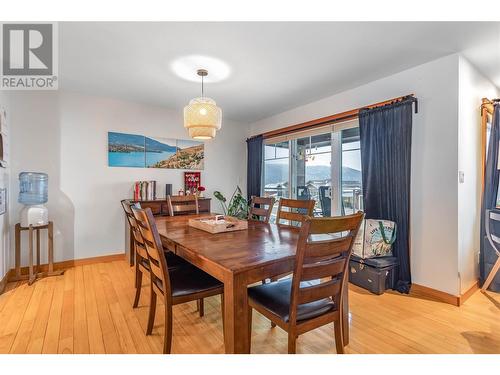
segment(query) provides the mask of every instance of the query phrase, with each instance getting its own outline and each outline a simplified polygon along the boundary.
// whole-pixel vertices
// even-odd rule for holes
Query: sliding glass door
[[[343,216],[344,215],[352,214],[360,210],[363,210],[362,189],[361,163],[361,162],[359,127],[347,129],[341,131],[341,156],[342,160],[341,167],[341,182],[342,202],[341,207]]]
[[[263,184],[263,195],[278,198],[283,197],[297,199],[315,199],[314,215],[326,217],[350,214],[362,209],[362,198],[361,165],[359,130],[357,126],[357,120],[325,127],[308,132],[267,140],[264,149]]]
[[[293,198],[306,200],[315,199],[314,216],[331,216],[331,192],[332,170],[332,133],[327,133],[303,137],[293,140],[291,145],[292,155],[291,182]]]

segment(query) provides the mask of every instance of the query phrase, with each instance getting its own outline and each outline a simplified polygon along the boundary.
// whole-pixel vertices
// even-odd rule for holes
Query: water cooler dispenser
[[[44,173],[28,172],[23,172],[19,174],[20,190],[18,202],[25,205],[21,211],[21,215],[20,222],[22,227],[37,226],[48,225],[48,211],[45,204],[48,200],[48,175]]]

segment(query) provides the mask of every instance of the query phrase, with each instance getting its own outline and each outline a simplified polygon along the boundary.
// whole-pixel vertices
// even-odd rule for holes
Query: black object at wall
[[[247,163],[247,194],[249,201],[252,196],[261,196],[261,181],[262,165],[263,143],[263,135],[258,136],[247,139],[247,148],[248,152]]]
[[[172,184],[166,184],[165,187],[165,197],[169,196],[167,195],[172,195]]]
[[[410,97],[399,102],[372,109],[360,109],[359,117],[363,195],[365,219],[383,219],[395,221],[397,225],[397,238],[393,246],[393,253],[399,260],[398,280],[394,288],[402,293],[409,293],[411,282],[409,248],[410,250],[409,233],[410,191],[411,161],[412,118],[412,103],[416,102],[416,98]]]
[[[483,188],[484,186],[481,214],[481,233],[480,266],[480,284],[483,285],[497,259],[496,252],[487,239],[485,225],[487,225],[486,218],[486,210],[495,209],[496,205],[499,182],[500,171],[498,169],[498,157],[500,137],[500,103],[495,103],[493,112],[493,116],[489,141],[486,159]],[[491,283],[488,289],[495,292],[500,292],[500,273],[498,273]]]

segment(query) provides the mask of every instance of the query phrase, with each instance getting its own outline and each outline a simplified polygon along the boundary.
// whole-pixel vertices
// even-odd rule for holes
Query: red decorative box
[[[196,192],[201,184],[201,172],[184,172],[184,190],[185,192],[189,191],[192,193]]]

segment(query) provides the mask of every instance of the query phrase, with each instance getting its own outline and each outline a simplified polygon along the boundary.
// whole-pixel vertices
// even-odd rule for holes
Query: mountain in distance
[[[273,184],[281,182],[284,182],[283,177],[288,175],[288,165],[282,164],[268,164],[265,168],[265,176],[266,174],[265,183],[268,184]],[[308,166],[306,170],[306,182],[312,180],[321,180],[330,179],[330,167],[318,165],[319,166]],[[362,178],[361,171],[348,167],[342,167],[342,172],[343,180],[357,182],[361,183]]]
[[[144,152],[144,136],[123,133],[109,132],[108,135],[108,152],[120,152],[124,153],[137,152]]]
[[[156,140],[151,138],[145,137],[146,151],[147,152],[168,152],[173,153],[177,152],[177,147],[175,146],[169,145]]]

